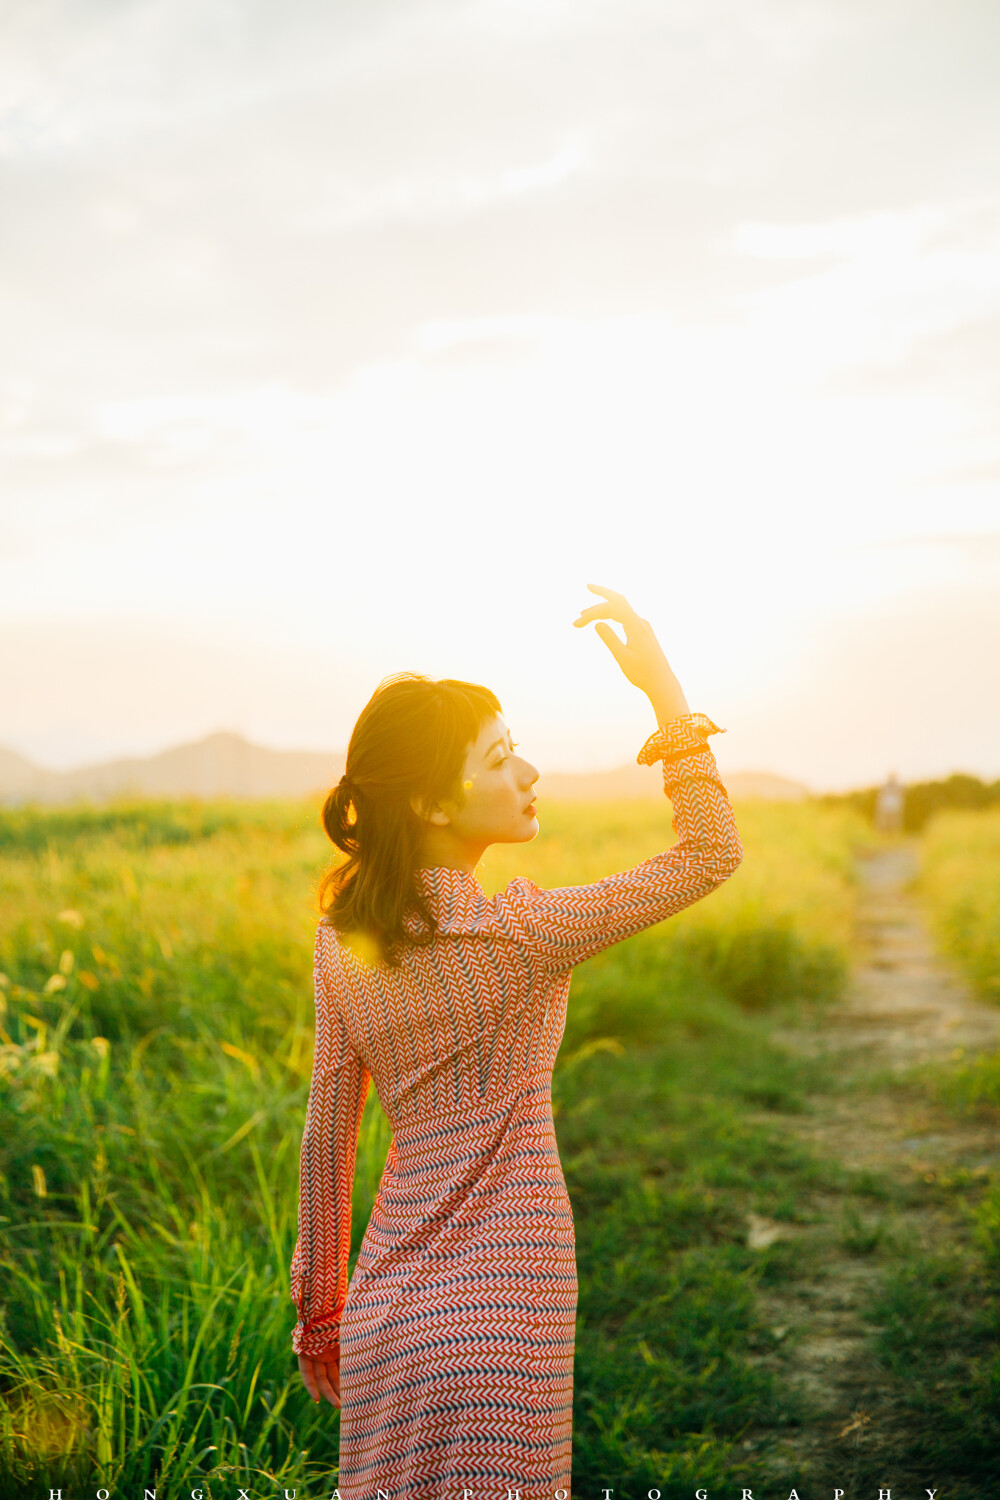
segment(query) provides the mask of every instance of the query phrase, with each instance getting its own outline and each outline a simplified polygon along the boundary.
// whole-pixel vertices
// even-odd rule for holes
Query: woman
[[[589,585],[603,601],[580,612],[577,627],[592,621],[628,679],[648,696],[659,726],[639,753],[640,763],[661,762],[679,841],[631,870],[582,886],[544,890],[522,877],[488,899],[473,872],[491,842],[525,842],[535,837],[534,766],[516,753],[496,698],[482,686],[403,675],[381,685],[352,731],[345,776],[325,801],[324,826],[348,859],[328,875],[315,952],[316,1052],[301,1155],[299,1235],[291,1266],[292,1295],[300,1316],[291,1340],[309,1393],[341,1407],[340,1500],[486,1500],[566,1500],[570,1486],[573,1358],[577,1291],[573,1220],[553,1128],[550,1077],[565,1025],[571,969],[582,960],[697,901],[732,874],[743,856],[730,805],[706,737],[719,729],[702,715],[693,715],[650,626],[615,592]],[[358,1129],[371,1080],[394,1132],[374,1207],[348,1290],[352,1190]],[[607,621],[625,626],[624,643]]]

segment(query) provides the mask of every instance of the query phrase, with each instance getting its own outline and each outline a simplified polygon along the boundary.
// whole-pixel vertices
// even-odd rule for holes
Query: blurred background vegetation
[[[920,833],[937,813],[948,810],[980,810],[1000,806],[1000,780],[988,782],[967,773],[956,773],[946,778],[906,784],[902,820],[903,831],[910,833]],[[831,794],[818,799],[825,805],[833,807],[844,806],[854,809],[869,823],[873,822],[879,786],[872,786],[841,794]]]

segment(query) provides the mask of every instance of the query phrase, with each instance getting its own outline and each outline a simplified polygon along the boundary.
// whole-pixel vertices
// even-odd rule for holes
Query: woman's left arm
[[[544,889],[521,877],[493,898],[499,928],[520,947],[530,967],[558,975],[604,949],[679,912],[719,887],[738,867],[744,855],[730,802],[706,737],[719,729],[702,714],[683,714],[660,726],[649,738],[636,758],[647,765],[662,760],[664,790],[673,805],[677,843],[638,865],[587,885]]]

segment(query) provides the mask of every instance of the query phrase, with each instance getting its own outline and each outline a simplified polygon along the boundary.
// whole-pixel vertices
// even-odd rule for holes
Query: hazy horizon
[[[137,761],[142,763],[172,752],[191,749],[218,738],[234,738],[257,750],[276,753],[308,756],[329,755],[332,763],[339,763],[346,752],[347,745],[303,745],[269,744],[257,739],[250,739],[237,729],[218,727],[191,739],[156,746],[144,753],[131,753],[57,764],[44,762],[29,756],[23,756],[32,766],[46,774],[59,774],[83,772],[119,762]],[[810,785],[800,778],[786,777],[763,765],[736,765],[720,748],[720,740],[714,739],[713,748],[725,763],[727,773],[747,778],[773,779],[791,786],[799,786],[815,796],[863,789],[859,783],[830,786]],[[549,775],[561,778],[568,776],[591,777],[630,769],[635,761],[621,758],[615,762],[572,767],[553,764],[539,767],[541,778]],[[951,774],[969,774],[967,768],[955,767],[951,773],[942,773],[941,777],[913,778],[914,781],[944,779]],[[0,753],[12,750],[12,746],[0,745]]]
[[[1000,10],[972,0],[945,8],[887,0],[667,0],[414,1],[410,7],[135,0],[82,8],[57,0],[2,21],[0,168],[8,220],[0,250],[0,324],[7,356],[0,380],[0,744],[54,769],[159,750],[225,727],[271,748],[340,749],[379,679],[402,668],[487,682],[535,763],[565,772],[626,764],[650,730],[649,711],[593,634],[571,629],[590,580],[623,590],[655,625],[692,704],[728,729],[715,743],[722,769],[769,771],[823,790],[951,773],[1000,776],[1000,699],[990,667],[1000,636],[1000,101],[994,84]]]

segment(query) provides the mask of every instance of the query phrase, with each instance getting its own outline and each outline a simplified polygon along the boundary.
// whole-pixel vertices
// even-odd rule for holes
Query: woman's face
[[[443,805],[451,834],[468,844],[485,846],[497,842],[520,842],[532,840],[539,830],[534,804],[534,784],[540,772],[518,753],[503,718],[498,715],[486,723],[467,751],[461,778],[464,801],[462,807],[448,801]]]

